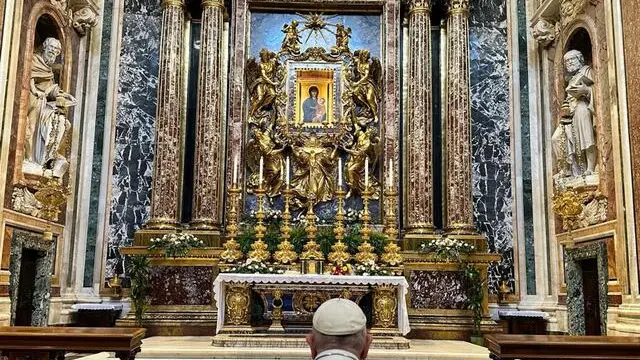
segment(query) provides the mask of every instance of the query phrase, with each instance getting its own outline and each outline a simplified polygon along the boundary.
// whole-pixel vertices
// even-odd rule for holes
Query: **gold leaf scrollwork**
[[[249,325],[250,307],[250,298],[249,294],[250,290],[248,284],[244,283],[240,284],[227,285],[226,290],[225,302],[226,312],[226,322],[235,325]]]
[[[395,287],[391,285],[378,285],[374,291],[374,304],[375,326],[386,328],[392,327],[395,325],[397,304],[396,293]]]

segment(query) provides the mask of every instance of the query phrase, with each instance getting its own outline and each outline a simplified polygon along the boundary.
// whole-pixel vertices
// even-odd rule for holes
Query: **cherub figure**
[[[351,28],[345,26],[341,23],[336,24],[336,45],[331,49],[332,53],[337,54],[348,53],[350,52],[349,45],[349,39],[351,36]]]
[[[292,20],[291,24],[284,24],[282,31],[285,35],[281,47],[281,53],[300,54],[300,47],[301,43],[299,33],[297,28],[299,24],[297,20]]]

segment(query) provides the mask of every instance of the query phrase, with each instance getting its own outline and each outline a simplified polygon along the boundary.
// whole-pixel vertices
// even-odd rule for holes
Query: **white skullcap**
[[[323,303],[316,311],[313,317],[313,329],[325,335],[335,336],[350,335],[360,332],[366,328],[366,316],[357,304],[351,300],[340,298],[334,298]]]

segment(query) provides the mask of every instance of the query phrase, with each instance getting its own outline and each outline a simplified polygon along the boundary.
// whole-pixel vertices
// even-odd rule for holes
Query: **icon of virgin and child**
[[[302,107],[303,109],[303,122],[322,122],[327,120],[326,111],[326,99],[318,97],[319,91],[317,86],[311,86],[309,89],[309,97],[303,101]]]

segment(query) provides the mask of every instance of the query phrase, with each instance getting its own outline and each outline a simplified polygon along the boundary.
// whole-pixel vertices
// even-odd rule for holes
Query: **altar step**
[[[223,359],[229,360],[234,359],[239,360],[243,359],[280,360],[310,360],[310,353],[308,348],[253,348],[249,347],[239,348],[212,346],[212,337],[152,337],[144,340],[141,353],[137,354],[136,359],[155,360],[165,360],[172,359],[176,360]],[[485,348],[461,341],[439,340],[411,340],[409,349],[404,350],[374,349],[369,352],[368,360],[384,360],[388,359],[417,360],[489,360],[489,351]],[[99,360],[114,359],[112,354],[103,353],[82,358],[82,360]]]

